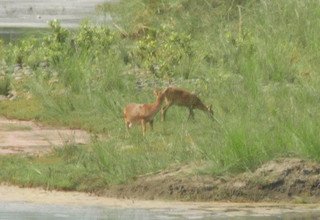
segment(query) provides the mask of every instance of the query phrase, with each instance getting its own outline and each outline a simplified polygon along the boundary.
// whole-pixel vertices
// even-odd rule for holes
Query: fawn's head
[[[153,93],[157,100],[161,102],[163,101],[164,97],[163,91],[159,89],[157,89],[153,91]]]

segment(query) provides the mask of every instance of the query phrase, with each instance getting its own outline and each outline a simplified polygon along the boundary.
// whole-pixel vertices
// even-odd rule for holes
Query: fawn
[[[141,123],[142,127],[142,131],[143,135],[145,135],[146,129],[146,124],[149,123],[152,131],[153,129],[153,120],[155,116],[159,111],[161,107],[161,105],[164,99],[164,97],[161,91],[154,91],[154,95],[156,96],[156,100],[154,103],[146,104],[129,103],[124,109],[124,118],[127,130],[132,127],[133,124]]]
[[[163,91],[164,100],[165,104],[162,108],[161,111],[161,117],[163,122],[165,119],[166,113],[169,107],[173,105],[182,106],[186,106],[189,110],[189,115],[188,119],[192,118],[193,120],[194,118],[194,114],[193,109],[199,109],[203,111],[207,112],[210,117],[214,117],[213,116],[212,106],[207,106],[202,103],[202,102],[196,95],[185,90],[180,88],[170,87],[169,87],[164,90]]]

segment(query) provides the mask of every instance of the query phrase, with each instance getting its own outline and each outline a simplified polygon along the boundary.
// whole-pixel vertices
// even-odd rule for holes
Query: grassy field
[[[165,169],[170,166],[202,162],[208,165],[202,172],[214,175],[226,175],[254,169],[267,161],[280,157],[297,157],[320,161],[320,122],[319,101],[320,13],[320,3],[316,1],[290,0],[232,1],[209,0],[205,1],[177,0],[173,1],[133,0],[99,6],[99,13],[112,13],[114,23],[99,28],[85,22],[78,30],[72,31],[61,28],[58,21],[51,21],[51,32],[41,37],[31,36],[12,43],[0,42],[0,93],[6,95],[13,89],[18,95],[14,101],[0,101],[0,113],[8,117],[39,120],[45,123],[85,129],[95,134],[104,134],[105,140],[93,140],[89,146],[67,146],[43,157],[0,156],[0,181],[27,186],[44,186],[48,188],[89,191],[98,191],[109,185],[123,183],[134,180],[137,176]],[[196,112],[194,121],[187,121],[188,112],[185,108],[173,107],[169,109],[166,122],[161,122],[158,114],[155,123],[155,130],[143,137],[138,125],[127,136],[122,116],[122,109],[129,102],[154,102],[152,91],[156,88],[164,88],[169,85],[175,85],[196,92],[206,104],[213,104],[215,120],[211,120],[201,111]],[[18,66],[31,73],[17,80],[15,70]]]

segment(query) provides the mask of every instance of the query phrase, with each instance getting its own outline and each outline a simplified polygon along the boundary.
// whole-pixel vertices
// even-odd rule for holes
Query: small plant
[[[161,78],[170,77],[175,76],[175,70],[181,63],[182,59],[188,58],[192,56],[192,51],[190,43],[191,41],[191,37],[185,33],[181,32],[180,33],[173,30],[175,28],[163,25],[160,30],[149,30],[145,37],[138,41],[138,46],[135,52],[136,57],[141,63],[142,67],[148,70],[153,74]]]
[[[94,51],[94,53],[100,52],[101,53],[106,53],[111,46],[114,42],[115,41],[115,37],[111,30],[108,27],[104,26],[95,26],[91,25],[87,22],[83,22],[85,23],[82,23],[78,33],[76,34],[75,39],[75,44],[78,48],[79,49],[86,51]]]
[[[10,89],[11,84],[11,80],[9,76],[1,76],[0,79],[0,95],[4,95],[5,96],[9,95],[10,90],[11,88]]]
[[[49,25],[51,29],[52,33],[47,39],[49,42],[56,43],[64,43],[67,39],[69,35],[69,34],[68,30],[62,27],[61,26],[60,21],[56,19],[55,19],[51,21],[50,20]]]

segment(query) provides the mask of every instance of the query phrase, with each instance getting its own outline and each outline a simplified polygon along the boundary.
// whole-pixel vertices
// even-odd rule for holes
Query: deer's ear
[[[158,96],[159,92],[158,90],[154,90],[153,93],[155,96]]]
[[[155,89],[153,92],[155,96],[156,96],[160,95],[162,91],[160,90],[162,89]]]

